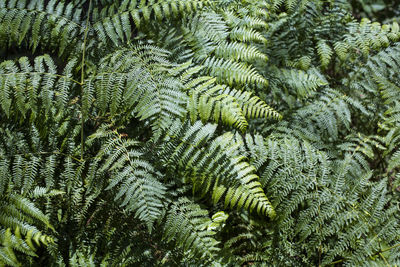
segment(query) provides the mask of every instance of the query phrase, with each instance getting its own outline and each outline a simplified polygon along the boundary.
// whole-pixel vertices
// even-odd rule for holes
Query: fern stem
[[[81,97],[83,100],[84,89],[83,85],[85,76],[84,72],[85,58],[85,54],[87,38],[88,33],[89,29],[89,20],[90,14],[88,13],[86,20],[84,39],[82,46],[82,54],[81,73],[81,80],[80,85],[81,83]],[[83,160],[84,148],[84,122],[85,120],[83,110],[83,103],[81,106],[81,160]],[[92,2],[92,0],[90,0],[89,4],[89,8],[88,10],[90,13]]]
[[[382,253],[379,253],[380,256],[384,261],[386,265],[386,266],[390,267],[390,266],[386,259]]]
[[[400,243],[397,244],[391,247],[387,248],[383,250],[381,250],[381,253],[383,253],[392,249],[396,248],[400,246]]]
[[[327,265],[335,265],[335,264],[343,262],[343,259],[340,260],[338,260],[330,263]]]

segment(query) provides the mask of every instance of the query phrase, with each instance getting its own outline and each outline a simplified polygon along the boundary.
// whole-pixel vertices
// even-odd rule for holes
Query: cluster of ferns
[[[391,17],[379,22],[353,15],[352,1],[341,0],[0,0],[0,266],[329,266],[398,266],[400,262],[400,27]]]

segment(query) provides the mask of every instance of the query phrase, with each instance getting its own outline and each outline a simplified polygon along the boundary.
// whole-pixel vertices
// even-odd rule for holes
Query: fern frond
[[[353,57],[356,57],[360,55],[367,56],[370,54],[370,50],[378,50],[378,51],[382,48],[388,47],[391,42],[397,42],[400,38],[400,34],[398,29],[398,25],[396,22],[391,25],[381,25],[378,23],[371,23],[371,21],[367,19],[362,19],[360,23],[351,23],[348,25],[349,33],[345,35],[342,41],[335,46],[337,47],[340,43],[340,46],[344,48],[338,48],[340,58],[346,58],[346,54],[352,53]]]
[[[154,221],[158,219],[163,212],[166,190],[165,186],[159,181],[160,175],[149,162],[143,159],[143,153],[138,150],[139,143],[131,140],[124,140],[121,136],[116,133],[102,133],[100,132],[91,138],[97,138],[108,135],[108,139],[101,150],[98,156],[100,158],[105,157],[104,163],[99,172],[105,172],[110,174],[109,184],[105,190],[111,190],[117,187],[117,192],[115,196],[115,200],[120,202],[120,206],[125,208],[129,212],[134,212],[134,216],[145,223],[151,233]]]
[[[155,129],[162,129],[166,127],[170,121],[177,117],[184,117],[186,110],[182,107],[186,101],[186,96],[182,91],[182,86],[177,79],[168,75],[167,68],[173,66],[165,59],[166,51],[152,46],[137,46],[132,49],[121,49],[106,57],[102,61],[102,67],[100,73],[93,77],[94,83],[94,97],[99,100],[95,103],[103,114],[110,112],[111,115],[123,114],[128,118],[133,115],[137,116],[142,120],[150,119]]]
[[[66,107],[67,101],[71,96],[71,92],[78,83],[72,77],[72,68],[77,62],[74,60],[69,61],[63,73],[58,75],[55,63],[49,55],[44,55],[35,58],[33,67],[27,57],[22,57],[18,60],[18,64],[12,61],[3,61],[0,65],[0,83],[2,87],[0,94],[0,104],[1,108],[7,117],[16,116],[20,115],[23,119],[29,115],[34,120],[42,110],[45,114],[49,114],[52,105],[56,105],[60,109]]]
[[[237,27],[233,29],[229,35],[231,39],[235,41],[249,42],[253,42],[268,43],[267,39],[254,29],[243,27]]]
[[[31,3],[24,0],[16,1],[5,1],[0,9],[0,26],[2,34],[2,40],[5,41],[5,45],[11,46],[15,43],[19,45],[24,41],[27,42],[34,52],[40,44],[48,43],[50,47],[54,47],[52,43],[55,42],[59,45],[59,54],[61,55],[65,52],[66,48],[74,50],[80,36],[83,32],[83,28],[80,23],[81,13],[81,9],[77,8],[73,3],[58,2],[54,0],[50,1],[45,5],[36,1]]]
[[[385,232],[393,232],[396,228],[391,217],[393,210],[387,210],[383,207],[387,204],[386,191],[384,187],[385,181],[374,183],[369,179],[372,174],[369,170],[360,169],[355,155],[346,154],[345,158],[337,161],[330,160],[326,154],[317,150],[306,142],[300,143],[296,139],[282,136],[277,138],[273,137],[267,139],[264,144],[260,142],[251,145],[264,146],[250,151],[263,151],[255,155],[257,161],[261,163],[260,170],[263,174],[260,179],[271,196],[272,203],[276,206],[279,224],[278,232],[274,233],[277,256],[271,256],[279,262],[291,262],[295,264],[297,260],[289,261],[281,256],[291,253],[302,253],[296,249],[297,242],[308,242],[301,249],[307,249],[306,257],[301,262],[313,262],[309,255],[313,254],[323,262],[327,264],[335,260],[340,255],[346,263],[358,265],[379,250],[379,238],[383,238]],[[385,230],[381,231],[379,225],[385,225]],[[321,245],[323,250],[314,250]],[[340,216],[336,212],[332,210],[340,210]],[[366,236],[360,236],[361,231]],[[293,240],[293,235],[299,238]]]
[[[208,5],[208,1],[200,0],[194,0],[184,1],[178,0],[158,1],[150,1],[124,0],[119,7],[117,7],[113,14],[105,13],[110,16],[104,17],[100,15],[97,21],[92,25],[94,30],[102,40],[111,40],[115,46],[118,46],[124,42],[130,42],[131,38],[134,34],[134,29],[143,29],[145,24],[155,21],[171,20],[180,16],[192,13]],[[107,6],[107,11],[112,10]]]
[[[227,58],[236,60],[237,61],[241,60],[246,61],[252,61],[257,59],[265,61],[268,59],[266,55],[260,52],[257,48],[253,46],[249,46],[243,43],[237,42],[230,42],[232,43],[225,42],[221,42],[215,51],[215,55],[219,57]]]
[[[343,125],[346,129],[350,129],[351,116],[350,107],[353,107],[357,109],[362,113],[368,114],[368,111],[355,99],[332,89],[327,89],[324,94],[320,99],[320,100],[308,105],[297,111],[297,115],[300,122],[301,118],[308,118],[308,120],[314,121],[320,130],[324,129],[331,137],[335,139],[338,137],[339,125]]]
[[[257,72],[254,68],[243,63],[237,62],[230,60],[217,59],[216,57],[208,57],[204,63],[205,68],[209,71],[210,75],[217,77],[218,81],[222,83],[225,83],[231,86],[234,84],[244,85],[245,84],[252,84],[262,86],[268,86],[268,81]]]
[[[21,265],[18,261],[16,256],[12,248],[16,249],[17,245],[15,241],[13,243],[11,231],[9,228],[7,230],[0,232],[0,240],[2,244],[2,246],[0,246],[0,264],[16,267],[22,266]],[[26,254],[35,255],[34,253],[29,250],[27,250]],[[23,243],[23,241],[20,242]]]
[[[194,110],[197,114],[198,111],[199,116],[203,123],[207,122],[211,116],[217,124],[221,120],[224,124],[231,125],[237,128],[242,131],[245,131],[248,125],[245,117],[238,103],[235,101],[236,99],[227,95],[222,94],[216,97],[212,97],[205,95],[200,96],[196,101],[195,98],[197,98],[196,94],[192,94],[189,103],[190,110]],[[195,114],[191,116],[193,122],[197,120],[197,116]],[[198,102],[197,107],[193,106]]]
[[[246,162],[244,157],[239,155],[237,150],[238,146],[233,140],[233,134],[227,133],[212,140],[216,127],[210,124],[204,125],[198,121],[191,126],[187,125],[182,126],[179,122],[175,122],[170,128],[165,138],[168,144],[162,148],[161,157],[165,161],[164,165],[169,166],[177,166],[173,171],[184,172],[184,182],[191,181],[193,184],[193,191],[201,191],[204,195],[213,188],[217,190],[219,184],[224,185],[228,188],[229,198],[227,195],[227,200],[233,206],[238,203],[236,198],[231,199],[232,192],[241,192],[246,197],[239,202],[239,206],[251,209],[255,208],[259,214],[270,216],[272,218],[275,216],[273,208],[264,194],[258,181],[258,176],[254,174],[254,168]],[[215,201],[221,197],[225,190],[219,190],[219,196]]]
[[[175,240],[176,245],[185,251],[192,250],[194,256],[198,255],[199,258],[207,262],[212,261],[215,257],[215,253],[219,250],[217,241],[212,237],[216,234],[214,231],[207,228],[213,223],[208,216],[208,211],[201,209],[200,206],[185,198],[179,198],[172,206],[170,211],[169,211],[164,229],[164,234],[167,241]]]
[[[231,96],[239,103],[244,115],[249,119],[258,118],[269,118],[280,119],[283,117],[279,113],[269,106],[263,101],[258,97],[254,95],[250,92],[244,91],[240,91],[226,87],[219,92],[222,94],[226,94]]]
[[[271,79],[270,82],[271,86],[274,91],[281,92],[281,86],[283,86],[289,90],[294,92],[296,96],[301,97],[306,97],[310,95],[315,91],[323,86],[328,85],[327,81],[323,79],[311,70],[306,72],[301,70],[293,69],[285,69],[273,69],[272,71],[273,75],[277,77],[279,80]]]
[[[326,67],[330,63],[333,52],[331,48],[325,41],[322,40],[317,43],[317,51],[320,57],[322,67]]]
[[[3,196],[0,200],[0,241],[3,245],[3,247],[0,246],[0,264],[8,264],[12,266],[21,266],[18,261],[13,251],[18,251],[31,256],[35,256],[36,246],[45,245],[54,242],[51,237],[40,232],[35,226],[36,223],[42,224],[54,230],[54,228],[50,225],[49,220],[31,201],[19,195],[13,194],[8,194],[7,196]],[[15,233],[11,234],[11,229]]]
[[[248,124],[246,118],[250,119],[257,118],[273,118],[278,119],[282,116],[260,99],[249,92],[243,92],[223,86],[215,84],[215,78],[203,76],[193,80],[184,85],[189,91],[189,95],[188,108],[190,117],[192,122],[196,121],[198,116],[204,122],[208,121],[212,117],[216,123],[220,120],[224,123],[235,127],[243,131],[245,130]],[[185,77],[189,74],[186,71]]]

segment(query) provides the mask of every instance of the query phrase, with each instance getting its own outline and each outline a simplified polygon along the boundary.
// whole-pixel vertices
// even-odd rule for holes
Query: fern
[[[116,133],[100,133],[95,133],[94,137],[98,138],[102,136],[109,136],[109,140],[105,144],[98,156],[100,158],[106,156],[104,164],[101,168],[100,172],[106,171],[111,173],[110,183],[105,190],[109,190],[119,186],[115,199],[121,202],[120,206],[125,208],[129,212],[135,212],[134,216],[143,221],[147,224],[149,231],[151,231],[154,221],[161,217],[163,211],[166,189],[161,182],[158,182],[160,174],[156,172],[150,163],[143,160],[143,153],[134,149],[140,143],[129,140],[124,140]]]
[[[93,29],[102,40],[110,39],[116,47],[122,42],[130,40],[133,33],[133,28],[142,28],[141,25],[151,22],[155,20],[161,21],[166,19],[170,19],[189,12],[192,12],[203,7],[203,5],[207,5],[207,1],[193,0],[184,2],[176,0],[162,1],[149,1],[149,2],[125,0],[119,5],[114,12],[107,12],[107,16],[103,17],[102,14],[104,10],[100,12],[99,18],[93,25]],[[112,10],[108,6],[107,10]]]
[[[71,78],[71,71],[76,61],[72,61],[67,66],[62,75],[57,74],[56,66],[51,58],[47,55],[36,58],[33,68],[27,58],[23,57],[19,59],[19,66],[11,61],[5,61],[1,63],[0,70],[1,72],[0,77],[3,88],[0,101],[3,112],[9,117],[15,112],[24,118],[28,116],[27,111],[34,120],[42,110],[48,115],[53,102],[57,102],[58,107],[64,107],[70,95],[70,89],[77,83]],[[11,103],[15,101],[15,109],[11,110]],[[38,104],[39,100],[42,105],[40,111]]]
[[[188,102],[188,108],[192,122],[196,120],[198,115],[203,122],[209,121],[209,118],[214,118],[214,121],[218,123],[221,117],[222,122],[236,127],[241,130],[245,130],[248,124],[246,119],[259,118],[269,118],[271,117],[277,119],[281,118],[281,115],[270,107],[260,99],[249,92],[242,92],[223,86],[215,84],[215,78],[207,77],[200,77],[188,83],[184,86],[191,92]]]
[[[2,22],[2,43],[7,46],[20,45],[25,43],[31,47],[33,52],[36,50],[39,45],[49,44],[51,48],[58,47],[59,55],[63,54],[67,48],[72,49],[79,44],[80,35],[83,33],[83,27],[80,23],[82,10],[72,3],[67,4],[63,2],[51,1],[45,6],[39,1],[30,2],[22,0],[20,1],[3,1],[1,7],[0,15]],[[68,46],[66,42],[70,42]],[[59,43],[54,44],[55,41]]]
[[[127,119],[134,114],[142,120],[151,119],[154,128],[165,128],[171,118],[182,117],[186,114],[183,105],[187,97],[182,93],[182,85],[173,77],[167,77],[167,66],[171,66],[165,58],[168,52],[151,46],[140,46],[133,49],[127,49],[119,50],[101,60],[101,67],[98,74],[90,79],[87,84],[93,84],[93,89],[89,90],[85,89],[86,95],[92,94],[91,98],[95,97],[98,101],[101,114],[109,114],[113,116],[120,114],[124,114]],[[85,111],[93,104],[90,102],[84,108]],[[122,105],[126,109],[119,109]]]
[[[187,250],[192,247],[194,256],[198,255],[199,258],[204,258],[207,262],[212,261],[214,257],[214,253],[218,251],[217,244],[219,243],[212,237],[216,233],[213,231],[208,229],[209,225],[213,222],[209,219],[207,211],[200,209],[199,205],[194,204],[189,200],[185,198],[181,198],[173,205],[167,217],[165,228],[165,237],[167,240],[176,239],[177,244]]]
[[[203,195],[212,189],[217,191],[213,192],[215,202],[222,196],[225,190],[219,186],[225,184],[230,187],[238,188],[227,191],[226,200],[232,207],[237,204],[239,208],[244,207],[251,210],[255,209],[257,213],[267,215],[271,217],[275,216],[273,208],[259,186],[258,178],[253,172],[252,166],[245,162],[243,157],[237,154],[235,150],[236,144],[229,145],[233,138],[232,134],[228,133],[222,136],[218,137],[207,146],[202,148],[203,144],[209,141],[214,133],[215,129],[215,125],[202,125],[199,121],[190,126],[182,126],[177,122],[170,126],[170,130],[165,138],[168,140],[168,145],[164,147],[161,153],[161,158],[164,158],[167,166],[175,166],[178,168],[172,171],[182,171],[187,174],[183,177],[185,182],[190,181],[193,183],[193,191],[201,190]],[[244,195],[238,203],[238,195],[242,194]],[[232,197],[233,192],[236,197]],[[181,159],[178,155],[182,155]]]
[[[331,47],[324,41],[319,41],[317,45],[317,50],[321,60],[321,65],[324,67],[326,67],[329,63],[331,59],[333,53]]]
[[[173,0],[102,0],[44,1],[8,0],[0,3],[0,265],[13,266],[260,266],[397,265],[400,258],[398,212],[400,177],[400,107],[398,70],[400,65],[399,29],[394,12],[396,6],[369,13],[370,1],[246,0],[241,1]],[[378,22],[371,22],[376,13]],[[365,13],[371,19],[361,18]]]
[[[343,161],[331,162],[324,153],[316,151],[308,143],[300,144],[295,139],[287,138],[276,140],[267,140],[265,144],[266,148],[258,148],[263,143],[257,142],[257,148],[264,152],[260,154],[254,154],[262,164],[259,171],[264,171],[261,180],[264,186],[273,185],[269,192],[284,192],[284,194],[276,193],[272,201],[277,207],[281,207],[279,213],[283,217],[277,218],[281,225],[277,230],[275,239],[277,251],[275,260],[281,264],[291,262],[286,258],[282,257],[282,251],[293,251],[290,253],[299,253],[298,249],[310,248],[303,260],[304,263],[311,263],[309,257],[313,254],[319,257],[322,262],[327,264],[334,260],[336,256],[346,252],[346,258],[350,264],[357,264],[363,262],[362,258],[372,254],[379,250],[379,244],[374,243],[382,232],[372,230],[377,220],[383,220],[388,227],[394,227],[391,220],[386,221],[386,215],[379,218],[377,214],[390,213],[394,210],[384,210],[382,201],[386,192],[382,182],[373,187],[364,181],[371,175],[367,170],[364,176],[355,180],[353,174],[358,175],[366,170],[361,169],[353,172],[352,168],[357,168],[357,163],[350,157],[346,157]],[[356,242],[357,237],[352,234],[335,237],[331,235],[338,230],[328,230],[331,229],[343,229],[349,225],[349,230],[365,231],[371,235],[360,243]],[[300,241],[307,240],[308,245],[301,248],[296,248],[293,235],[297,235]],[[346,191],[353,196],[343,197],[347,183],[346,179],[352,179],[352,190]],[[363,192],[368,192],[365,199],[359,206],[354,206],[356,199],[363,196]],[[334,209],[343,209],[340,216],[332,218]],[[360,244],[364,245],[368,255],[359,254]],[[305,205],[299,214],[295,213],[296,205]],[[334,173],[329,172],[329,164],[334,164],[337,169]],[[324,227],[324,220],[330,220],[328,229]],[[334,238],[336,242],[328,242],[327,238]],[[285,153],[281,154],[278,149],[285,149]],[[293,178],[293,183],[287,181]],[[365,187],[372,189],[365,191]],[[310,242],[313,246],[308,246]],[[343,201],[346,199],[351,202]]]

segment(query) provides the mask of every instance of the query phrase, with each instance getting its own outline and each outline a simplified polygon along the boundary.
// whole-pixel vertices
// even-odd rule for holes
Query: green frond
[[[111,40],[114,45],[118,46],[124,42],[130,42],[135,30],[144,28],[146,24],[156,21],[161,22],[171,20],[180,16],[189,14],[210,4],[205,0],[188,0],[190,1],[174,0],[140,1],[134,0],[124,0],[119,7],[115,7],[111,15],[110,12],[100,12],[100,13],[105,13],[109,16],[104,17],[100,15],[97,21],[94,22],[93,27],[94,30],[101,40]],[[107,11],[112,10],[109,6]]]
[[[351,121],[351,115],[350,106],[360,111],[360,113],[368,114],[368,111],[355,99],[332,89],[327,89],[318,101],[309,104],[298,110],[296,116],[300,122],[302,118],[306,118],[311,121],[315,121],[315,126],[321,131],[325,131],[330,137],[336,139],[338,135],[340,125],[342,125],[349,130]],[[317,129],[313,129],[314,132]]]
[[[265,43],[269,42],[267,40],[262,34],[255,30],[250,28],[242,27],[237,27],[233,29],[232,30],[229,36],[232,40],[236,41],[249,42],[256,42]]]
[[[400,99],[400,87],[383,76],[380,76],[379,74],[374,76],[374,79],[381,93],[382,98],[386,100],[385,102],[386,104],[390,104]]]
[[[20,0],[16,1],[3,1],[3,5],[0,8],[0,18],[1,40],[4,45],[11,46],[15,44],[20,45],[25,41],[34,52],[40,44],[48,44],[50,48],[55,46],[54,41],[58,45],[59,53],[61,56],[67,47],[70,49],[75,49],[75,46],[79,39],[79,35],[83,33],[83,28],[80,23],[81,10],[72,3],[58,2],[54,0],[50,1],[45,5],[39,1],[33,1]]]
[[[214,231],[208,229],[212,222],[208,216],[208,211],[200,208],[200,206],[185,198],[179,198],[172,206],[168,213],[166,222],[164,228],[164,236],[169,241],[174,240],[177,246],[181,248],[185,251],[192,250],[193,256],[196,256],[206,262],[214,261],[215,257],[215,253],[219,250],[217,241],[212,237],[216,234]]]
[[[75,59],[70,61],[62,74],[58,74],[56,65],[49,55],[44,55],[35,58],[33,67],[27,57],[21,57],[18,62],[10,61],[3,61],[0,65],[0,83],[2,87],[0,94],[0,105],[3,112],[10,118],[11,116],[34,119],[42,112],[49,114],[52,106],[54,105],[61,109],[66,107],[67,101],[71,96],[71,92],[78,83],[72,77],[72,68],[76,63]]]
[[[322,263],[327,264],[333,261],[339,255],[346,255],[345,262],[357,265],[380,249],[378,239],[384,236],[378,225],[385,225],[390,233],[395,229],[392,219],[389,219],[393,211],[385,210],[384,206],[387,200],[385,194],[384,181],[375,183],[369,180],[372,174],[369,170],[360,170],[355,154],[351,155],[347,153],[343,160],[331,161],[324,152],[317,150],[306,142],[300,143],[296,139],[287,137],[275,139],[274,137],[265,140],[265,145],[257,141],[256,146],[265,146],[265,148],[254,149],[250,151],[263,151],[255,155],[257,161],[261,163],[260,169],[263,173],[261,180],[267,191],[273,204],[276,208],[279,225],[275,247],[279,253],[275,259],[279,262],[297,262],[281,258],[283,251],[298,253],[293,235],[313,246],[303,246],[307,250],[306,257],[301,262],[309,262],[307,257],[318,252]],[[320,245],[325,248],[320,251],[314,249]],[[365,233],[364,237],[359,236],[360,232]],[[359,251],[363,251],[367,254],[360,255]],[[332,210],[340,210],[340,215]],[[298,208],[302,211],[297,213]],[[330,227],[326,228],[327,223]]]
[[[283,117],[279,113],[269,106],[263,101],[258,97],[254,95],[250,92],[244,91],[240,91],[226,87],[220,91],[221,94],[225,94],[233,97],[239,104],[243,112],[244,116],[249,119],[258,118],[269,118],[280,119]]]
[[[400,187],[400,29],[396,12],[400,5],[394,0],[327,0],[187,0],[3,0],[0,6],[0,266],[341,266],[397,266],[400,261],[399,191]]]
[[[259,51],[255,46],[249,46],[243,43],[237,42],[230,42],[232,43],[225,42],[221,42],[218,46],[215,51],[215,55],[222,58],[226,58],[233,59],[237,61],[241,60],[246,61],[260,60],[267,61],[267,56]]]
[[[302,10],[310,1],[311,0],[273,0],[272,3],[272,9],[273,11],[277,11],[279,8],[283,7],[290,13],[292,13],[298,10]]]
[[[114,199],[119,202],[121,206],[129,212],[133,212],[135,217],[146,223],[149,231],[151,232],[154,223],[163,213],[166,191],[166,187],[159,181],[161,176],[150,163],[143,159],[143,153],[139,151],[138,147],[139,143],[132,140],[126,140],[116,133],[99,133],[92,138],[97,138],[109,135],[108,139],[98,155],[99,159],[105,157],[104,165],[100,167],[100,172],[104,172],[110,174],[109,183],[106,190],[113,190],[117,189]]]
[[[217,124],[220,120],[225,124],[235,127],[243,131],[245,130],[248,124],[246,118],[250,119],[257,118],[273,118],[277,119],[282,118],[280,114],[271,108],[263,101],[249,92],[243,92],[223,86],[215,84],[215,78],[203,76],[193,80],[192,80],[183,86],[189,91],[188,111],[192,122],[196,121],[198,117],[204,122],[206,122],[212,118]],[[189,70],[184,73],[185,77],[192,73],[202,69],[193,70]]]
[[[271,79],[270,84],[273,90],[278,92],[282,91],[281,88],[283,86],[290,92],[301,98],[306,97],[312,95],[313,92],[322,87],[328,85],[328,81],[324,80],[312,70],[306,71],[295,69],[280,69],[272,69],[272,74],[279,79]]]
[[[400,34],[398,25],[395,21],[392,25],[381,25],[377,22],[371,23],[371,21],[367,19],[362,19],[360,23],[355,23],[349,24],[349,33],[345,35],[340,46],[344,48],[337,48],[339,51],[338,55],[342,58],[346,58],[346,54],[351,53],[355,54],[355,56],[361,55],[365,56],[365,57],[369,55],[371,50],[379,51],[380,49],[385,48],[389,46],[391,42],[397,42],[400,38]]]
[[[215,76],[218,82],[225,83],[231,86],[235,84],[241,85],[248,84],[252,84],[257,85],[262,87],[268,85],[268,81],[262,76],[252,67],[243,63],[230,60],[219,59],[215,57],[210,57],[205,60],[204,64],[205,68],[211,76]]]
[[[226,192],[225,190],[227,189],[222,186],[218,186],[215,191],[213,195],[213,199],[216,203],[224,192],[226,193],[224,201],[224,206],[233,209],[235,206],[238,210],[243,209],[249,210],[251,212],[255,211],[259,214],[267,215],[272,219],[276,218],[276,214],[268,199],[265,195],[260,183],[257,181],[252,181],[252,182],[242,185],[236,188],[229,188]]]
[[[13,194],[9,194],[9,195],[0,199],[0,241],[3,246],[0,246],[0,264],[6,264],[12,266],[21,266],[16,257],[14,251],[20,252],[26,255],[35,256],[36,246],[47,245],[53,242],[53,238],[39,231],[34,225],[36,223],[40,223],[54,230],[54,228],[50,225],[49,220],[31,201],[19,195]]]
[[[211,117],[217,124],[221,120],[225,124],[230,125],[237,128],[242,131],[245,131],[248,125],[245,117],[240,107],[235,98],[228,95],[222,94],[214,97],[205,95],[201,95],[200,97],[195,93],[193,93],[189,100],[188,106],[190,111],[195,111],[190,114],[193,123],[197,120],[197,112],[203,123],[207,122]]]
[[[150,119],[155,128],[164,128],[168,126],[169,121],[177,117],[184,117],[186,110],[182,107],[187,100],[186,96],[182,91],[182,86],[179,81],[172,76],[168,76],[168,68],[173,66],[164,58],[168,53],[164,50],[151,46],[137,46],[132,49],[121,49],[103,59],[101,69],[97,75],[93,77],[93,83],[90,79],[86,84],[93,84],[93,89],[85,91],[86,95],[93,94],[97,101],[93,104],[98,107],[102,114],[109,114],[113,116],[120,114],[128,118],[133,115],[138,117],[142,120]],[[88,107],[94,106],[92,104],[88,104]]]
[[[95,255],[94,253],[90,255],[86,255],[80,251],[76,251],[69,260],[69,266],[74,267],[79,267],[83,266],[94,267],[96,266],[95,261]],[[105,266],[107,265],[103,265],[103,261],[101,265],[98,265],[102,267]]]
[[[398,151],[400,150],[396,151],[390,159],[388,166],[388,171],[391,171],[396,168],[400,167],[400,151]]]
[[[333,53],[332,48],[324,41],[322,40],[318,42],[317,47],[317,51],[320,57],[322,67],[327,67],[331,60],[331,58]]]
[[[348,44],[344,42],[336,42],[334,45],[334,49],[339,58],[339,59],[343,61],[347,59],[348,55],[348,52],[350,48]]]
[[[212,190],[218,189],[219,184],[224,185],[228,190],[226,198],[229,203],[234,207],[238,202],[236,194],[236,198],[232,198],[232,192],[242,192],[244,197],[237,206],[253,210],[255,207],[258,214],[274,217],[274,210],[262,190],[258,181],[258,176],[254,174],[254,167],[248,164],[244,157],[239,155],[237,149],[239,144],[235,142],[231,133],[227,133],[214,139],[212,137],[216,129],[215,125],[208,124],[204,125],[198,121],[191,125],[186,125],[182,126],[178,121],[172,125],[164,140],[168,141],[168,145],[162,148],[161,155],[165,162],[164,166],[178,166],[172,171],[184,173],[183,178],[185,182],[191,181],[193,185],[193,192],[200,191],[203,195]],[[220,192],[216,202],[224,192],[219,190]]]
[[[190,94],[188,102],[188,108],[190,117],[192,122],[196,121],[198,116],[203,122],[207,122],[211,117],[216,123],[220,120],[225,124],[236,127],[244,132],[248,124],[240,107],[235,98],[225,94],[215,94],[223,87],[219,85],[215,85],[215,78],[207,77],[201,77],[186,84],[185,87],[190,90]]]
[[[0,233],[0,239],[2,242],[2,246],[0,246],[0,264],[4,265],[13,266],[13,267],[17,266],[17,267],[22,265],[18,262],[18,261],[16,256],[13,250],[14,247],[14,250],[16,246],[15,241],[13,243],[12,236],[10,229],[9,228],[2,233]],[[28,253],[29,251],[31,255],[35,255],[33,253],[28,250]]]

